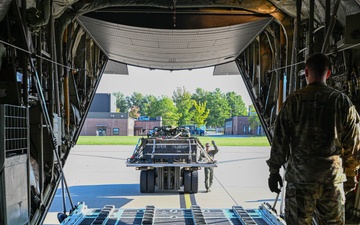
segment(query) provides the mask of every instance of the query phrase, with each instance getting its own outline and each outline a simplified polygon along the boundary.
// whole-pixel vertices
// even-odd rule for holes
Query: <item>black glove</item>
[[[213,140],[211,141],[212,145],[215,145],[215,141]]]
[[[357,176],[346,176],[347,180],[348,181],[344,182],[344,191],[346,195],[347,193],[352,191],[355,190],[356,186],[358,182],[357,180]]]
[[[268,185],[271,192],[281,193],[279,192],[282,191],[278,188],[278,184],[279,184],[281,188],[283,185],[282,178],[278,172],[276,173],[270,173],[270,175],[268,179]]]

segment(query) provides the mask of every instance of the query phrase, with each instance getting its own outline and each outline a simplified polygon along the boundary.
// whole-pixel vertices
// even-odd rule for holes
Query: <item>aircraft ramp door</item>
[[[102,224],[107,225],[154,224],[189,225],[206,224],[229,225],[285,225],[285,222],[279,217],[274,214],[269,205],[263,204],[257,209],[252,209],[246,210],[240,206],[233,206],[232,208],[222,209],[203,209],[196,205],[194,205],[189,209],[157,208],[153,206],[147,206],[142,209],[132,209],[116,208],[112,205],[107,205],[100,209],[97,208],[93,209],[88,208],[84,203],[81,203],[72,214],[63,221],[60,225],[85,225]]]

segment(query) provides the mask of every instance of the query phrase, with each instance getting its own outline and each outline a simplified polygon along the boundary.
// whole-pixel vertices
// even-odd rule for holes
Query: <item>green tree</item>
[[[194,124],[195,124],[199,127],[203,125],[205,125],[205,121],[207,118],[210,112],[210,110],[206,108],[206,102],[202,103],[198,103],[194,100],[191,101],[193,101],[194,109],[193,118]]]
[[[127,112],[129,108],[127,104],[126,98],[125,97],[123,93],[119,92],[115,92],[111,94],[114,96],[115,96],[116,100],[116,107],[118,112]]]
[[[185,87],[182,88],[178,87],[176,91],[173,92],[173,94],[172,98],[177,108],[178,112],[180,116],[178,123],[179,125],[183,125],[192,124],[193,112],[191,109],[193,106],[193,102],[191,99],[191,93],[185,89]]]
[[[147,95],[144,97],[144,101],[142,111],[141,109],[142,115],[148,115],[149,113],[149,111],[152,106],[153,103],[157,101],[157,98],[153,95]]]
[[[254,130],[258,128],[257,127],[261,125],[260,120],[256,111],[253,105],[250,105],[249,108],[249,117],[248,119],[250,128],[252,129],[250,130]]]
[[[210,113],[206,121],[207,125],[215,127],[220,127],[224,126],[224,120],[230,117],[230,108],[226,98],[226,95],[222,93],[220,89],[216,87],[215,91],[211,92],[207,98],[208,99],[207,106],[207,107],[210,111]]]
[[[131,108],[135,106],[139,107],[139,113],[142,114],[142,109],[145,108],[145,104],[146,102],[144,97],[143,94],[142,94],[138,92],[134,92],[131,96],[127,96],[126,98],[129,108]]]
[[[192,99],[199,103],[203,103],[207,101],[208,101],[208,99],[210,92],[206,91],[201,88],[197,88],[194,94],[192,94]]]
[[[163,97],[159,99],[151,104],[151,108],[150,106],[148,113],[148,116],[153,117],[160,116],[162,117],[163,125],[170,125],[177,126],[180,115],[177,111],[177,109],[172,100],[172,99],[166,96],[161,96]]]
[[[226,97],[228,104],[230,108],[230,117],[237,116],[246,116],[247,114],[247,109],[244,102],[243,101],[241,96],[236,94],[235,92],[228,92],[227,94],[226,92]]]

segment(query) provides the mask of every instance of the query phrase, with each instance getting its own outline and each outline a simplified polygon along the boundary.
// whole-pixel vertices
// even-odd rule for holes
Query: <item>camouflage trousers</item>
[[[310,225],[314,215],[319,225],[345,225],[345,196],[343,188],[343,183],[334,184],[332,183],[321,184],[317,183],[307,184],[302,184],[288,183],[286,188],[285,207],[285,220],[288,225]]]
[[[212,186],[214,173],[214,168],[210,167],[208,168],[204,168],[205,174],[205,188],[208,189]]]

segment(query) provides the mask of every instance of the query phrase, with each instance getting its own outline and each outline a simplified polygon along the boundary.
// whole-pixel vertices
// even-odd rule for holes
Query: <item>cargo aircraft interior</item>
[[[0,0],[0,201],[0,224],[8,225],[21,224],[42,224],[58,187],[62,183],[67,187],[63,168],[71,150],[76,144],[102,76],[112,64],[118,70],[111,72],[124,73],[128,65],[157,70],[188,70],[211,67],[220,74],[238,73],[243,78],[247,91],[258,114],[268,140],[272,141],[272,131],[276,117],[287,95],[305,86],[304,73],[305,61],[312,53],[321,52],[329,56],[332,64],[332,73],[327,84],[347,94],[360,111],[360,0],[354,0],[155,0],[97,0]],[[357,193],[347,198],[347,215],[359,222],[360,202]],[[193,224],[206,224],[196,217],[200,209],[193,207]],[[242,207],[233,209],[240,217],[244,213]],[[244,224],[265,224],[253,220]],[[155,210],[147,207],[144,212]],[[281,224],[274,221],[267,224]],[[114,210],[105,208],[104,211]]]

